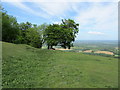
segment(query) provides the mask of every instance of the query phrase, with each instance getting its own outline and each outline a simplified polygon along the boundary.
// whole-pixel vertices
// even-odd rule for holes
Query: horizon
[[[96,41],[120,41],[120,40],[93,40]],[[76,41],[83,40],[81,39],[77,40],[74,41]],[[89,41],[88,39],[87,41]],[[92,41],[91,39],[90,41]],[[85,41],[86,41],[86,40],[85,39]]]

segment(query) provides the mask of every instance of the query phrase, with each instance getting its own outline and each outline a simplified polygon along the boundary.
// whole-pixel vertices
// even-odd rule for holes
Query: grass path
[[[70,52],[66,52],[54,50],[36,49],[31,47],[27,45],[17,45],[3,42],[3,87],[9,88],[13,87],[14,88],[19,88],[17,87],[24,88],[28,87],[41,88],[103,88],[114,87],[118,87],[118,60],[114,58],[98,56],[87,55],[79,53]]]

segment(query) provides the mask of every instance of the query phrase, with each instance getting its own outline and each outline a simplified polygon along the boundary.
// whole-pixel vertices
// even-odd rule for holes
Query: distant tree
[[[44,33],[46,29],[49,25],[45,23],[42,24],[38,26],[37,25],[37,30],[41,36],[42,40],[42,45],[45,41],[44,37]]]

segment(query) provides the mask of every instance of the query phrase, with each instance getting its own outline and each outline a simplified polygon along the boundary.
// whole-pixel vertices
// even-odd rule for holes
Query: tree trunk
[[[48,49],[50,49],[50,46],[48,44]]]
[[[63,46],[64,49],[66,49],[66,46]]]
[[[68,46],[68,50],[69,49],[72,47]]]
[[[51,50],[53,46],[51,44],[50,48]]]

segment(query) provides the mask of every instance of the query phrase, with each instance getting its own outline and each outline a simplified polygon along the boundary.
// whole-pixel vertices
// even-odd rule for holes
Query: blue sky
[[[50,0],[46,2],[43,0],[40,1],[36,0],[28,2],[28,0],[27,1],[17,0],[3,0],[2,2],[3,8],[7,11],[9,15],[12,15],[17,18],[17,20],[19,23],[28,21],[34,24],[38,24],[39,25],[45,23],[49,23],[47,24],[54,23],[60,23],[61,21],[61,19],[67,19],[69,18],[75,20],[75,22],[79,23],[79,32],[77,36],[76,40],[117,40],[118,38],[118,3],[116,2],[112,2],[115,0],[113,0],[110,2],[102,2],[102,0],[98,2],[96,2],[88,0],[85,3],[85,0],[81,2],[82,1],[73,1],[69,2],[64,0],[65,1],[50,1]]]

